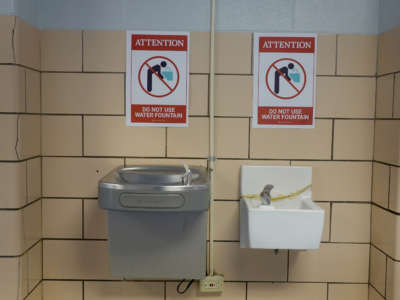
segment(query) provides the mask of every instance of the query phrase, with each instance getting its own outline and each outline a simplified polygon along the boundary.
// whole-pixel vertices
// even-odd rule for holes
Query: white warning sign
[[[253,127],[255,127],[314,128],[315,102],[315,73],[316,36],[312,34],[291,35],[273,34],[255,34],[254,39],[254,58],[253,107]]]
[[[135,32],[127,31],[126,99],[126,119],[127,125],[134,126],[154,126],[183,127],[188,126],[188,120],[189,62],[189,55],[188,51],[189,47],[189,33],[163,32]]]

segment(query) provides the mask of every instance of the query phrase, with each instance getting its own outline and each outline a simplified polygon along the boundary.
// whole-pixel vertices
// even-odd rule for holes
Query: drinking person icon
[[[290,70],[294,68],[294,64],[293,63],[289,63],[288,66],[285,66],[279,69],[279,72],[277,69],[275,72],[274,91],[277,94],[279,94],[280,88],[280,77],[283,76],[288,80],[291,81],[291,79],[289,75],[289,68]]]
[[[165,68],[167,66],[167,62],[162,60],[160,64],[157,64],[151,67],[151,69],[148,69],[147,74],[147,91],[150,92],[152,91],[152,85],[153,75],[158,76],[162,79],[164,78],[161,72],[161,68]],[[153,74],[153,73],[157,73],[157,75]]]

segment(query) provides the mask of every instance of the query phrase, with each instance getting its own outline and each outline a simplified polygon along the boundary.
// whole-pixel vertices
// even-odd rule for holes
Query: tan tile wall
[[[370,250],[370,236],[371,188],[375,199],[380,204],[382,194],[387,195],[386,207],[398,212],[398,195],[393,187],[399,182],[398,170],[386,164],[400,159],[383,146],[377,148],[383,160],[372,164],[374,133],[375,93],[382,99],[377,110],[384,117],[388,115],[388,87],[393,86],[393,99],[400,99],[400,85],[394,75],[379,81],[376,89],[377,38],[373,36],[319,35],[316,128],[311,130],[260,130],[251,128],[252,68],[252,37],[250,33],[218,33],[216,43],[216,152],[218,157],[215,190],[216,194],[215,265],[228,282],[223,297],[238,299],[269,297],[283,300],[301,296],[305,299],[367,299],[370,265],[382,273],[382,260],[376,249]],[[209,33],[191,33],[190,81],[190,128],[127,128],[124,124],[124,94],[125,48],[124,31],[37,30],[15,17],[0,18],[0,39],[9,42],[0,45],[0,62],[19,65],[0,65],[0,77],[5,96],[0,106],[0,168],[0,183],[0,208],[16,208],[7,217],[7,224],[15,224],[13,233],[0,231],[0,237],[8,241],[6,246],[0,247],[0,263],[7,272],[0,271],[0,282],[12,298],[16,291],[32,300],[42,299],[124,299],[134,294],[144,298],[177,298],[174,282],[126,282],[112,281],[108,270],[106,213],[97,206],[97,181],[115,166],[144,163],[155,164],[187,163],[205,165],[208,154],[208,89]],[[313,165],[313,197],[327,213],[320,250],[302,252],[281,250],[276,256],[272,251],[257,251],[239,248],[239,169],[242,164],[263,165]],[[378,170],[390,180],[385,187],[372,181],[372,173]],[[382,142],[392,146],[396,131],[382,137]],[[398,277],[396,263],[392,263],[390,277],[393,281]],[[193,287],[185,297],[204,298]],[[393,117],[400,109],[400,101],[393,100]],[[15,258],[3,258],[4,253],[18,253]],[[355,45],[364,45],[366,51],[355,51]],[[39,258],[43,242],[43,264]],[[14,33],[15,46],[10,45]],[[383,133],[388,126],[382,122]],[[396,290],[390,290],[391,295],[396,295]],[[19,287],[15,278],[21,278]],[[26,51],[29,44],[33,51]],[[396,245],[388,246],[396,251]]]
[[[272,130],[251,128],[252,98],[252,38],[250,33],[218,33],[216,43],[216,151],[217,157],[215,183],[216,211],[215,244],[215,264],[217,271],[223,273],[228,282],[223,297],[245,300],[246,296],[255,299],[268,296],[272,299],[292,299],[300,295],[305,299],[341,299],[366,300],[368,293],[370,250],[370,226],[376,80],[377,37],[373,36],[359,36],[323,35],[319,36],[316,128],[311,130]],[[108,264],[106,213],[97,207],[97,181],[117,165],[186,163],[206,165],[208,154],[208,91],[209,33],[191,33],[190,77],[191,83],[189,128],[127,128],[124,123],[124,104],[125,36],[123,31],[42,31],[42,110],[46,115],[42,117],[43,220],[44,241],[43,288],[44,300],[52,300],[60,294],[66,299],[123,299],[133,294],[148,298],[177,298],[176,283],[125,282],[111,281]],[[313,167],[313,195],[326,213],[321,249],[313,251],[281,251],[276,255],[271,251],[260,251],[239,248],[239,171],[242,164],[263,165],[304,165]],[[193,287],[185,297],[204,298]],[[355,51],[354,45],[365,44],[365,52]],[[384,192],[382,188],[374,186],[377,195]]]
[[[0,16],[0,88],[1,92],[0,109],[0,245],[0,299],[18,299],[41,300],[40,282],[42,281],[42,246],[41,159],[41,146],[40,137],[41,133],[40,68],[40,42],[38,30],[20,19],[12,16]]]
[[[400,97],[400,61],[399,57],[400,49],[400,26],[378,35],[378,63],[377,68],[378,72],[377,83],[376,114],[373,158],[374,156],[373,171],[372,196],[371,233],[370,282],[371,287],[370,300],[381,299],[387,299],[394,300],[400,297],[399,279],[400,273],[400,191],[400,123],[399,117]]]

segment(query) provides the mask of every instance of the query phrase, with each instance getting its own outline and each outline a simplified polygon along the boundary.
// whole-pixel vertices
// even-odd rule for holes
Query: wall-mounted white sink
[[[271,205],[261,205],[261,201],[253,196],[259,194],[267,183],[275,186],[270,193],[273,198],[297,192],[302,190],[311,184],[312,178],[312,167],[242,166],[241,171],[241,194],[248,197],[242,197],[240,204],[240,247],[245,248],[272,249],[315,249],[319,248],[323,228],[324,218],[324,212],[319,206],[312,202],[312,196],[311,187],[298,195],[291,198],[276,201],[272,201]]]

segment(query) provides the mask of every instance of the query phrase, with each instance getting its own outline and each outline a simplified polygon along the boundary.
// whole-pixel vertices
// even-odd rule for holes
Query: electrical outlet
[[[200,292],[205,293],[214,293],[223,292],[224,288],[224,279],[223,275],[214,275],[212,276],[207,276],[203,279],[200,280]]]

